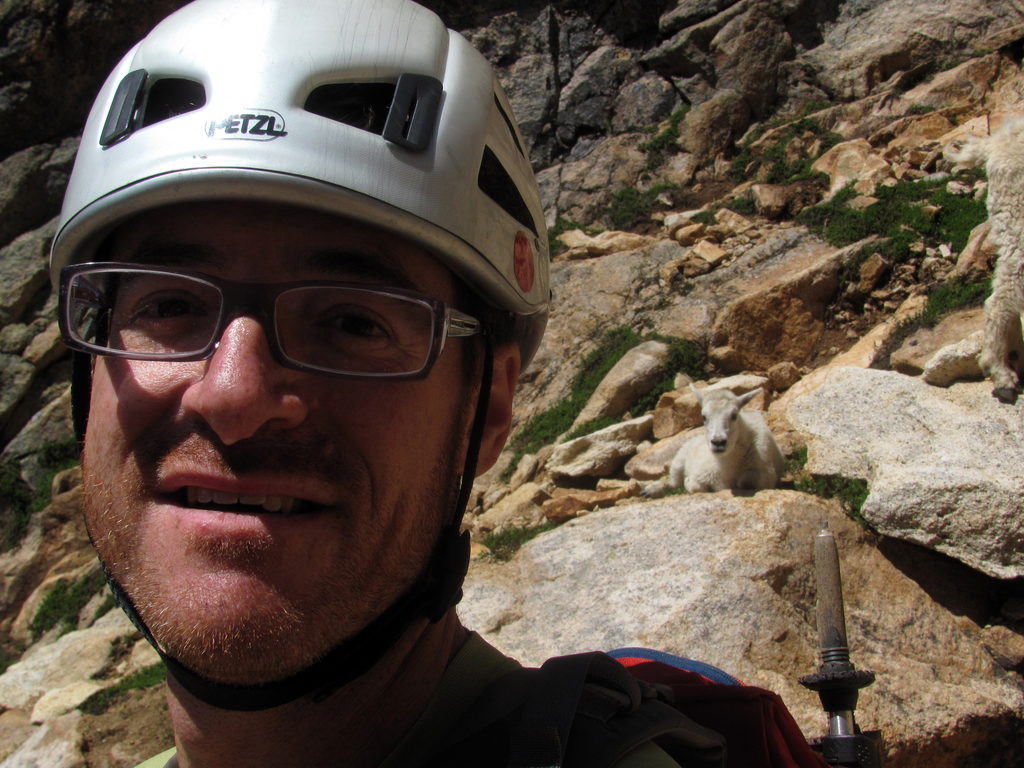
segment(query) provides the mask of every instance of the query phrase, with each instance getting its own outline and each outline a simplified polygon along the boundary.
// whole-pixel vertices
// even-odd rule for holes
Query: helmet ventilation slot
[[[494,102],[499,114],[503,119],[508,129],[515,144],[521,155],[527,156],[520,142],[517,132],[511,119],[502,105],[496,93],[494,96]]]
[[[314,89],[307,98],[304,108],[311,113],[382,136],[386,140],[413,151],[422,151],[428,147],[435,131],[442,92],[442,84],[434,77],[405,73],[399,76],[396,83],[339,83],[322,85]]]
[[[101,134],[100,146],[108,147],[126,138],[138,129],[204,107],[206,100],[205,89],[201,83],[183,78],[160,78],[152,82],[147,91],[146,87],[151,78],[145,70],[133,70],[121,80],[117,88]]]
[[[537,227],[526,203],[513,180],[493,151],[485,145],[478,175],[478,185],[482,191],[511,216],[535,235],[537,234]]]
[[[389,109],[394,97],[395,85],[391,83],[381,83],[339,83],[322,85],[314,89],[307,98],[304,106],[305,110],[323,117],[379,135],[383,133]]]
[[[162,78],[154,82],[149,88],[142,117],[141,126],[145,127],[201,108],[206,104],[206,93],[202,84],[193,80],[181,78]]]

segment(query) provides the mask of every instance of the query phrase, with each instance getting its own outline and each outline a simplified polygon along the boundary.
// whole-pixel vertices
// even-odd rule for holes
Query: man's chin
[[[127,592],[141,619],[164,652],[192,671],[217,682],[239,685],[253,685],[286,678],[312,664],[332,643],[324,635],[323,623],[254,575],[242,571],[222,570],[211,574],[180,574],[171,581],[161,580],[127,584]]]
[[[303,641],[303,629],[298,627],[273,631],[266,626],[250,629],[249,622],[241,621],[231,624],[222,618],[215,623],[197,622],[187,627],[162,626],[153,633],[165,652],[193,672],[216,682],[234,685],[257,685],[285,679],[314,663],[325,650],[313,648],[308,638]]]

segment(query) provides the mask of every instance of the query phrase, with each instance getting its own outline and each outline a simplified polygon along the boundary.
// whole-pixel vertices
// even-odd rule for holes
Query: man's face
[[[426,379],[400,382],[352,381],[283,368],[271,357],[262,325],[244,314],[231,320],[212,359],[199,362],[132,361],[97,358],[84,457],[87,526],[102,559],[164,649],[186,664],[213,679],[239,684],[276,680],[300,669],[364,625],[405,590],[424,567],[450,503],[452,484],[463,463],[464,439],[477,390],[464,373],[465,340],[451,340]],[[106,259],[185,267],[236,281],[269,282],[321,279],[407,287],[453,304],[455,286],[449,271],[423,251],[396,237],[326,215],[255,204],[184,205],[141,215],[118,231]],[[306,510],[291,514],[269,511],[294,499]]]

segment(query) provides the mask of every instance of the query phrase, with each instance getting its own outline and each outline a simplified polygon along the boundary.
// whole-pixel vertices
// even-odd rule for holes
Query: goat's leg
[[[1009,366],[1011,349],[1016,350],[1021,347],[1021,321],[1015,292],[1009,282],[996,279],[994,283],[993,294],[985,301],[985,327],[983,347],[978,362],[993,383],[993,395],[1002,402],[1014,404],[1020,391],[1020,387],[1017,373]]]

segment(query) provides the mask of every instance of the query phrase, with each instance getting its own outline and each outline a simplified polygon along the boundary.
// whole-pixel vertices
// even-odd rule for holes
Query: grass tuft
[[[79,460],[79,447],[77,441],[71,439],[47,444],[41,449],[38,455],[43,473],[33,490],[21,478],[20,460],[10,459],[0,463],[0,499],[4,501],[6,513],[0,533],[0,553],[17,547],[27,532],[29,521],[34,513],[46,507],[50,503],[53,477],[59,472],[76,465]]]
[[[54,627],[58,627],[60,636],[76,628],[81,610],[103,586],[105,582],[101,572],[92,572],[73,583],[63,579],[56,582],[42,600],[29,627],[34,639],[38,639],[42,635]]]
[[[987,218],[986,201],[948,193],[945,180],[921,180],[900,183],[891,187],[880,187],[874,195],[879,201],[861,210],[850,208],[847,204],[856,194],[851,185],[839,192],[832,200],[804,210],[797,215],[796,220],[821,235],[831,244],[838,247],[846,246],[872,235],[887,238],[887,243],[879,246],[879,250],[896,264],[907,262],[911,253],[910,246],[915,242],[924,241],[926,245],[949,244],[953,251],[961,251],[966,244],[971,230]],[[969,171],[958,176],[965,181],[972,181],[978,177],[977,172]],[[925,204],[939,209],[932,216],[925,212]]]
[[[689,104],[674,111],[669,117],[668,126],[648,141],[640,144],[638,148],[646,154],[645,170],[654,171],[664,164],[668,154],[678,150],[677,142],[680,135],[680,124],[689,110]]]
[[[795,490],[824,498],[837,499],[848,516],[864,528],[872,530],[871,526],[863,516],[861,510],[869,494],[868,482],[860,478],[850,478],[838,475],[813,475],[805,470],[807,458],[807,449],[804,445],[785,461],[787,470],[793,477]]]
[[[611,228],[615,230],[629,230],[641,223],[648,221],[658,202],[658,198],[663,194],[671,193],[679,189],[679,185],[671,184],[657,184],[644,191],[631,187],[621,188],[613,194],[604,217]]]
[[[111,687],[98,691],[87,699],[79,706],[79,710],[86,714],[93,715],[100,715],[107,711],[116,701],[120,695],[128,691],[146,689],[162,683],[166,678],[166,669],[161,662],[142,669],[123,679]]]
[[[731,164],[731,174],[738,182],[747,179],[747,169],[752,162],[756,161],[760,163],[763,172],[759,176],[764,182],[775,184],[786,184],[813,178],[820,175],[811,170],[815,158],[792,158],[787,155],[787,148],[794,139],[808,132],[815,134],[820,141],[820,153],[822,154],[842,140],[842,135],[829,131],[822,131],[817,121],[812,118],[803,117],[789,123],[785,130],[758,154],[754,154],[752,145],[769,130],[780,125],[785,125],[785,120],[768,122],[761,130],[751,132],[744,141],[739,152]]]
[[[515,527],[507,528],[499,532],[489,534],[483,538],[482,542],[490,551],[488,558],[501,562],[506,562],[525,544],[540,534],[558,527],[556,523],[550,521],[540,525],[529,527]]]

